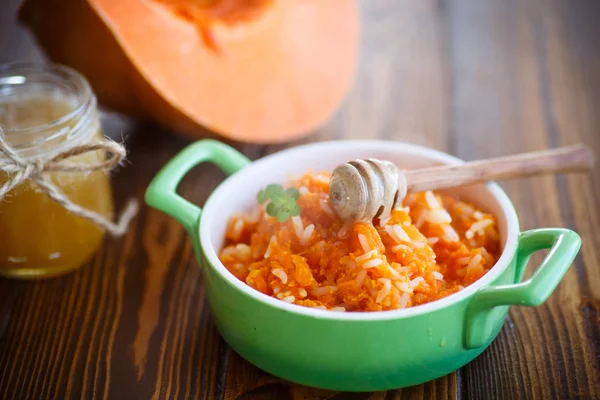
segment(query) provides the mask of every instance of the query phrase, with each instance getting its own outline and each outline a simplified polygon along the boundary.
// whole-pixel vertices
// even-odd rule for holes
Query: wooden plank
[[[561,87],[560,94],[550,95],[554,78],[549,72],[566,64],[572,69],[567,76],[592,77],[591,71],[586,74],[579,67],[587,64],[587,60],[565,57],[561,60],[547,54],[547,45],[560,46],[564,52],[574,40],[567,40],[560,26],[570,22],[562,16],[571,15],[555,5],[551,8],[544,2],[495,2],[457,1],[451,3],[453,30],[453,55],[458,65],[453,86],[457,91],[453,101],[456,112],[454,120],[458,155],[468,159],[546,148],[583,140],[594,146],[597,155],[600,150],[592,136],[597,134],[598,120],[591,124],[596,132],[589,130],[579,137],[573,137],[573,130],[586,132],[575,122],[562,132],[557,131],[555,109],[563,102],[571,108],[563,115],[569,121],[591,121],[571,102],[576,101],[584,110],[593,104],[588,97],[590,93],[597,93],[598,87]],[[584,288],[588,283],[579,278],[588,268],[578,261],[546,304],[536,308],[513,307],[506,325],[500,336],[481,357],[465,367],[465,391],[475,398],[492,395],[502,398],[526,397],[569,398],[575,393],[598,396],[598,368],[593,366],[596,346],[586,346],[584,330],[593,343],[598,343],[597,331],[591,328],[597,320],[595,303],[586,303],[587,316],[582,317],[579,307],[583,298],[592,298]],[[588,245],[595,235],[586,235],[585,228],[567,214],[578,207],[569,200],[579,196],[571,196],[564,182],[577,182],[585,193],[599,186],[588,177],[559,177],[527,179],[504,184],[517,209],[523,229],[551,226],[566,226],[580,231]],[[598,227],[597,214],[591,211],[586,225]],[[588,209],[600,201],[589,193],[587,200]],[[587,247],[582,254],[596,253],[598,247]],[[533,258],[533,265],[541,261],[541,256]],[[594,41],[580,37],[580,43]],[[596,64],[600,55],[595,51]],[[571,103],[562,96],[570,96]],[[600,281],[595,276],[591,281]]]
[[[544,33],[542,47],[545,51],[548,67],[545,71],[545,86],[548,90],[546,98],[549,117],[553,122],[549,135],[551,143],[558,145],[582,141],[592,146],[596,155],[600,157],[600,117],[597,112],[600,101],[600,76],[597,72],[600,67],[600,56],[598,52],[597,20],[600,16],[600,4],[578,1],[568,4],[555,1],[551,3],[555,12],[546,14],[540,22],[540,28]],[[570,305],[568,315],[576,315],[576,325],[565,321],[565,325],[569,330],[571,340],[579,345],[572,349],[566,344],[574,359],[583,361],[575,364],[571,372],[577,376],[577,384],[573,384],[573,392],[578,393],[590,393],[592,397],[600,397],[600,286],[600,273],[598,269],[600,238],[600,213],[598,209],[600,202],[600,163],[596,163],[595,172],[586,176],[558,177],[557,182],[559,196],[560,216],[563,224],[581,233],[583,242],[582,251],[575,263],[575,271],[579,288],[579,296],[573,296],[572,292],[561,291],[561,301]],[[565,312],[555,316],[561,320],[565,319]]]

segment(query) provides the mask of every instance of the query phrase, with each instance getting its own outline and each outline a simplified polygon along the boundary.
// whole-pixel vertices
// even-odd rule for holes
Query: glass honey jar
[[[0,127],[5,140],[20,158],[33,161],[48,160],[76,146],[104,137],[100,124],[96,97],[86,79],[79,73],[64,66],[53,64],[30,65],[14,64],[0,68]],[[48,196],[33,180],[27,180],[13,187],[0,201],[0,276],[21,279],[38,279],[62,275],[80,268],[95,254],[103,240],[105,229],[84,218],[73,214]],[[108,219],[112,219],[113,207],[109,173],[104,170],[69,172],[49,172],[44,176],[73,203],[92,211]],[[67,162],[85,166],[89,163],[97,163],[107,156],[105,150],[96,150],[70,157]],[[0,169],[0,187],[11,178],[11,173]]]

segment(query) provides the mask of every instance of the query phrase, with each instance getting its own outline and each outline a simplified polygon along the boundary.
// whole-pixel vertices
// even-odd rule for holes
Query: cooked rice
[[[269,244],[266,251],[265,252],[263,258],[269,258],[271,254],[273,244],[276,244],[277,242],[277,237],[274,235],[272,235],[269,241]]]
[[[288,279],[287,275],[283,269],[279,268],[274,268],[271,272],[280,279],[283,284],[286,284],[288,280]]]
[[[330,293],[336,290],[337,288],[334,286],[322,286],[324,287],[319,287],[315,288],[311,291],[311,295],[316,296],[322,296]]]
[[[401,282],[395,281],[394,284],[400,292],[404,293],[404,292],[408,293],[412,293],[413,292],[413,288],[410,284],[409,282]]]
[[[366,253],[370,251],[371,251],[371,249],[369,245],[365,235],[361,233],[358,234],[358,239],[362,248],[362,250]]]
[[[394,252],[398,252],[402,250],[408,251],[412,251],[411,250],[410,246],[409,246],[405,244],[397,244],[399,245],[392,246],[391,250]]]
[[[329,177],[327,173],[313,174],[309,172],[290,184],[301,192],[298,202],[302,214],[283,223],[266,214],[264,206],[260,206],[247,215],[235,215],[230,219],[226,233],[226,243],[219,255],[222,262],[236,277],[258,291],[288,303],[332,311],[376,311],[406,308],[434,301],[459,291],[482,277],[496,263],[500,250],[499,237],[494,216],[460,200],[434,192],[412,193],[384,220],[375,219],[372,223],[361,222],[345,224],[334,214],[328,199]]]
[[[383,263],[383,260],[381,259],[372,259],[374,260],[369,260],[369,261],[362,264],[362,268],[365,269],[373,268]]]
[[[363,269],[357,274],[356,279],[356,284],[359,288],[362,287],[364,280],[365,279],[367,274],[367,270],[365,269]]]
[[[251,257],[251,250],[249,246],[245,244],[241,243],[235,246],[235,250],[239,256],[241,260],[249,260]]]
[[[314,224],[310,224],[304,231],[301,237],[300,238],[300,242],[302,245],[306,245],[306,244],[310,238],[313,232],[315,227]]]
[[[330,215],[335,216],[334,210],[333,210],[329,204],[325,199],[321,199],[319,203],[322,210],[326,212],[326,213]]]
[[[295,296],[288,296],[284,298],[283,297],[282,301],[290,303],[293,303],[295,300]]]
[[[443,227],[444,237],[450,242],[456,242],[460,240],[459,236],[452,226],[448,225],[441,223],[443,224],[439,224]]]
[[[242,231],[244,227],[244,221],[240,219],[241,220],[236,221],[236,222],[233,227],[233,231],[232,234],[234,238],[238,238],[238,241],[242,233]]]
[[[486,220],[478,220],[476,223],[475,221],[466,233],[465,232],[465,237],[468,239],[473,239],[474,235],[476,234],[480,235],[484,235],[485,233],[484,229],[489,225],[490,225],[494,222],[486,218]]]
[[[414,289],[416,287],[423,282],[424,282],[424,278],[421,276],[419,276],[411,281],[411,285]]]
[[[432,191],[426,191],[425,193],[425,197],[427,204],[428,205],[430,209],[436,209],[441,207],[438,201]]]
[[[370,251],[366,253],[355,258],[355,261],[360,263],[361,262],[365,260],[367,260],[377,254],[377,250],[370,250]]]
[[[236,270],[241,270],[245,268],[245,265],[242,263],[237,263],[233,265]]]
[[[428,244],[432,246],[436,244],[439,240],[439,237],[429,237],[431,238],[427,238],[427,240]]]
[[[399,306],[399,308],[403,309],[407,307],[410,300],[410,294],[406,292],[404,292],[401,297],[401,302]]]
[[[392,285],[391,280],[387,278],[379,278],[378,281],[382,283],[383,287],[379,290],[377,297],[375,301],[378,303],[382,302],[388,295],[391,291]]]
[[[409,242],[411,241],[410,237],[407,235],[403,228],[399,225],[389,225],[384,228],[386,232],[389,235],[397,242],[395,243]]]

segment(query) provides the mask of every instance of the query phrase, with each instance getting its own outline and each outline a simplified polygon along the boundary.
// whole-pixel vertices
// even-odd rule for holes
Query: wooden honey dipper
[[[497,158],[464,163],[459,165],[439,166],[413,170],[402,171],[392,162],[377,159],[355,160],[342,164],[335,168],[332,174],[329,191],[331,204],[336,214],[344,221],[369,221],[376,217],[387,218],[395,205],[403,200],[407,193],[456,187],[489,181],[531,176],[550,173],[581,172],[591,169],[594,163],[593,154],[587,146],[580,144],[549,150],[532,152]]]

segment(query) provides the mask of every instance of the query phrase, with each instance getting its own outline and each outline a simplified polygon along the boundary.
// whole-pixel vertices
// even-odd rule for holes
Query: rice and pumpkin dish
[[[302,306],[344,312],[361,312],[403,309],[437,300],[461,290],[479,279],[491,269],[500,255],[500,242],[495,217],[464,201],[437,192],[409,193],[401,204],[391,211],[389,218],[363,222],[346,223],[336,216],[329,202],[330,172],[309,172],[290,181],[286,190],[276,187],[277,200],[267,205],[261,204],[265,193],[259,193],[259,199],[253,212],[233,215],[228,222],[224,245],[219,254],[220,260],[235,277],[254,289],[285,302]]]

